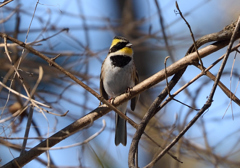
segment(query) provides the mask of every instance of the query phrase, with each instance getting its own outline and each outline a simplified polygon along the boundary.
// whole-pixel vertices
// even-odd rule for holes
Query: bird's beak
[[[127,47],[131,47],[132,45],[133,44],[129,43],[125,46]]]

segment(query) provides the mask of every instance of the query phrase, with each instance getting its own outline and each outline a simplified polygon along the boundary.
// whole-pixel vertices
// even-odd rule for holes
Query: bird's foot
[[[128,87],[126,91],[127,94],[128,92],[131,96],[131,91],[132,87]]]

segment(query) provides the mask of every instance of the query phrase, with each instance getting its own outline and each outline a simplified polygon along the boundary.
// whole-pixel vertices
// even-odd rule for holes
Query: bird
[[[115,36],[112,41],[108,54],[103,62],[101,67],[100,82],[100,92],[101,96],[108,100],[113,99],[118,96],[128,91],[139,82],[138,75],[135,64],[134,65],[132,44],[126,38],[119,36]],[[115,120],[115,126],[116,124],[115,133],[115,144],[117,147],[120,143],[126,147],[127,142],[127,138],[126,121],[122,118],[116,113]],[[123,103],[116,108],[122,112],[122,113],[126,114],[127,109],[127,105],[128,101]],[[139,96],[137,96],[131,99],[131,110],[135,111],[134,110]]]

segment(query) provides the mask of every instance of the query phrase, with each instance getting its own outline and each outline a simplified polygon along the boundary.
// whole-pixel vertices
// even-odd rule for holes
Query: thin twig
[[[39,150],[45,150],[43,151],[48,150],[56,150],[69,148],[77,146],[80,146],[84,144],[88,143],[96,137],[103,132],[106,126],[106,123],[104,119],[102,121],[103,125],[101,129],[99,131],[92,135],[88,138],[82,142],[77,143],[70,145],[59,147],[52,148],[46,147],[47,148],[41,147],[37,149]]]
[[[29,114],[28,115],[28,119],[26,127],[24,136],[26,139],[25,138],[22,145],[22,149],[20,155],[20,156],[24,154],[25,153],[25,149],[27,142],[31,125],[32,121],[33,111],[33,106],[30,106]],[[43,75],[43,70],[41,66],[39,68],[39,74],[38,79],[35,85],[32,90],[30,96],[31,94],[31,98],[32,97],[36,90],[39,84],[42,79]]]
[[[234,57],[231,70],[230,77],[230,92],[232,90],[232,82],[233,70],[236,59],[237,52],[236,52]],[[229,103],[231,107],[232,114],[232,118],[234,121],[234,118],[232,106],[232,94],[230,93],[230,102]]]
[[[0,8],[4,6],[13,1],[14,0],[6,0],[8,1],[4,1],[0,6]]]
[[[164,61],[164,67],[165,73],[165,77],[167,88],[168,93],[169,97],[172,97],[170,93],[169,87],[167,86],[169,86],[167,77],[167,73],[166,66],[167,68],[166,63],[168,58],[170,58],[170,56],[167,56]]]
[[[161,8],[159,4],[159,1],[157,0],[155,0],[155,2],[157,9],[159,17],[159,21],[160,23],[161,29],[163,36],[164,42],[169,55],[173,63],[174,62],[176,61],[172,53],[172,51],[169,45],[169,44],[168,40],[169,42],[165,29],[164,24],[164,20],[162,14]]]
[[[202,69],[204,72],[203,63],[201,59],[200,55],[198,51],[198,47],[197,47],[193,32],[192,33],[191,27],[183,15],[178,5],[177,1],[175,1],[177,10],[178,10],[180,15],[187,25],[189,29],[193,42],[195,49],[195,50],[197,53],[200,64],[202,67]]]
[[[26,93],[29,98],[27,100],[24,104],[25,107],[27,105],[29,101],[31,102],[33,106],[37,107],[42,113],[44,116],[43,109],[41,108],[36,104],[35,103],[31,98],[31,94],[29,93],[27,88],[23,81],[23,79],[19,73],[18,70],[19,69],[14,66],[16,65],[14,65],[8,50],[7,45],[7,35],[5,34],[4,33],[3,38],[4,38],[5,50],[7,56],[9,60],[12,65],[13,68],[15,72],[14,76],[17,75],[20,80],[21,83]],[[13,81],[12,80],[10,85],[11,86]],[[18,65],[19,67],[20,62],[20,60]],[[8,102],[8,98],[7,101],[5,102]],[[2,85],[3,87],[3,82]],[[5,109],[5,106],[4,107]]]
[[[2,86],[11,92],[17,95],[18,96],[19,96],[27,100],[31,99],[30,98],[12,89],[7,86],[0,81],[0,85]],[[42,106],[47,108],[51,108],[51,106],[47,105],[32,99],[31,101]]]
[[[30,107],[29,113],[28,116],[27,125],[25,131],[24,138],[21,151],[20,154],[20,156],[24,154],[25,152],[27,142],[29,134],[30,128],[32,121],[33,111],[33,107]]]
[[[185,106],[187,106],[187,107],[197,111],[200,109],[196,109],[178,100],[174,98],[174,96],[170,94],[170,91],[167,77],[166,62],[169,57],[170,56],[167,56],[164,61],[165,71],[165,75],[166,79],[165,77],[166,81],[166,85],[169,97],[172,99],[170,100],[173,100]]]

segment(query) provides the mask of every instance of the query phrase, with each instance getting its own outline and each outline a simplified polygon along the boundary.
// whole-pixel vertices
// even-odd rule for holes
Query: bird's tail
[[[127,134],[126,125],[126,121],[123,119],[117,114],[116,115],[116,121],[115,138],[115,145],[118,146],[121,142],[125,147],[127,143]],[[127,102],[124,103],[118,107],[117,107],[122,113],[126,114],[127,104]]]

